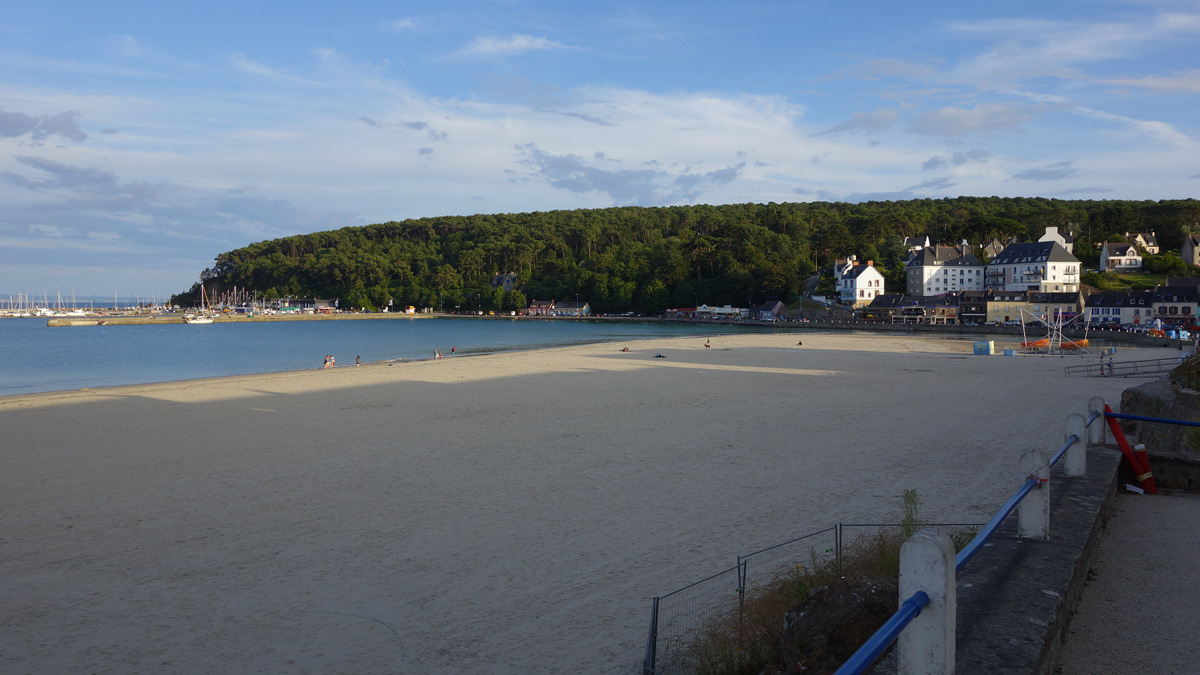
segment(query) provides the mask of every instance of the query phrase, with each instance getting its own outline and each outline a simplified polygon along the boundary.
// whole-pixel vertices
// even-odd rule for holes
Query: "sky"
[[[451,2],[72,2],[8,0],[0,5],[0,304],[17,295],[165,296],[187,290],[218,254],[267,239],[408,218],[606,207],[999,196],[1152,200],[1196,197],[1200,184],[1200,4],[1192,0],[1072,0],[992,3],[808,0],[571,3],[513,0]]]

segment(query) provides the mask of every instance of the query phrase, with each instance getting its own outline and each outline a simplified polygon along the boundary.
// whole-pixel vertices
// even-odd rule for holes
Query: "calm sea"
[[[321,368],[326,354],[334,354],[338,367],[353,365],[356,355],[366,362],[432,358],[436,348],[448,357],[452,348],[464,355],[668,336],[707,335],[731,331],[728,326],[582,321],[555,321],[449,318],[278,322],[65,327],[48,327],[44,318],[0,319],[0,350],[5,364],[0,369],[0,395],[7,395],[169,381],[207,377]],[[762,327],[763,331],[780,332],[777,328]]]

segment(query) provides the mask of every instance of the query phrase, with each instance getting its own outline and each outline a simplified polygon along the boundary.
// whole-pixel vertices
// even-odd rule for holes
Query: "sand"
[[[0,671],[7,673],[77,672],[632,673],[640,666],[651,599],[733,565],[735,557],[840,522],[878,522],[896,514],[900,492],[918,489],[928,520],[982,522],[1018,487],[1017,457],[1031,444],[1060,448],[1064,418],[1098,394],[1113,402],[1138,380],[1064,377],[1062,368],[1093,357],[973,357],[970,342],[913,337],[808,335],[739,336],[658,340],[404,363],[0,398],[3,470],[0,474],[0,595],[4,600]],[[1168,349],[1120,350],[1117,360],[1171,356]]]

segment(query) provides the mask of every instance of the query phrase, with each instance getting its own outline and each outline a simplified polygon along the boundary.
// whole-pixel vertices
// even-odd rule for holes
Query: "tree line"
[[[946,199],[851,203],[786,203],[639,207],[422,218],[312,233],[259,242],[219,255],[190,290],[172,297],[173,305],[198,306],[202,283],[211,297],[233,287],[255,290],[260,298],[310,297],[339,299],[341,308],[381,309],[390,303],[446,310],[518,310],[534,299],[587,300],[598,313],[659,312],[666,308],[699,304],[749,306],[776,299],[791,304],[804,292],[805,281],[819,269],[829,275],[833,259],[855,254],[859,260],[874,260],[887,276],[890,289],[904,288],[905,237],[929,237],[933,243],[956,245],[965,240],[978,250],[993,239],[1036,241],[1049,225],[1074,235],[1076,256],[1087,266],[1097,266],[1102,242],[1125,241],[1125,232],[1155,232],[1162,250],[1178,252],[1188,232],[1200,232],[1200,202],[1192,199],[1157,201],[1090,201],[1037,198],[963,197]],[[515,291],[492,287],[495,274],[516,273]],[[1166,255],[1164,263],[1178,274],[1189,271]]]

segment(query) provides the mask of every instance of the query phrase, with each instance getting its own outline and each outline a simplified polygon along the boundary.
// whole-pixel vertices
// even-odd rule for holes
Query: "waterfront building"
[[[873,260],[868,260],[865,265],[855,262],[847,267],[840,277],[838,283],[841,303],[852,307],[863,307],[870,304],[875,297],[884,293],[885,284],[883,275],[874,267]]]
[[[1009,245],[987,265],[984,275],[984,287],[989,290],[1004,291],[1079,292],[1080,261],[1056,242],[1035,242],[1031,243],[1014,243]]]
[[[925,247],[913,253],[906,268],[906,291],[909,296],[933,296],[966,291],[978,291],[984,289],[984,265],[971,251],[969,246],[964,242],[961,246],[955,247],[937,245]]]

